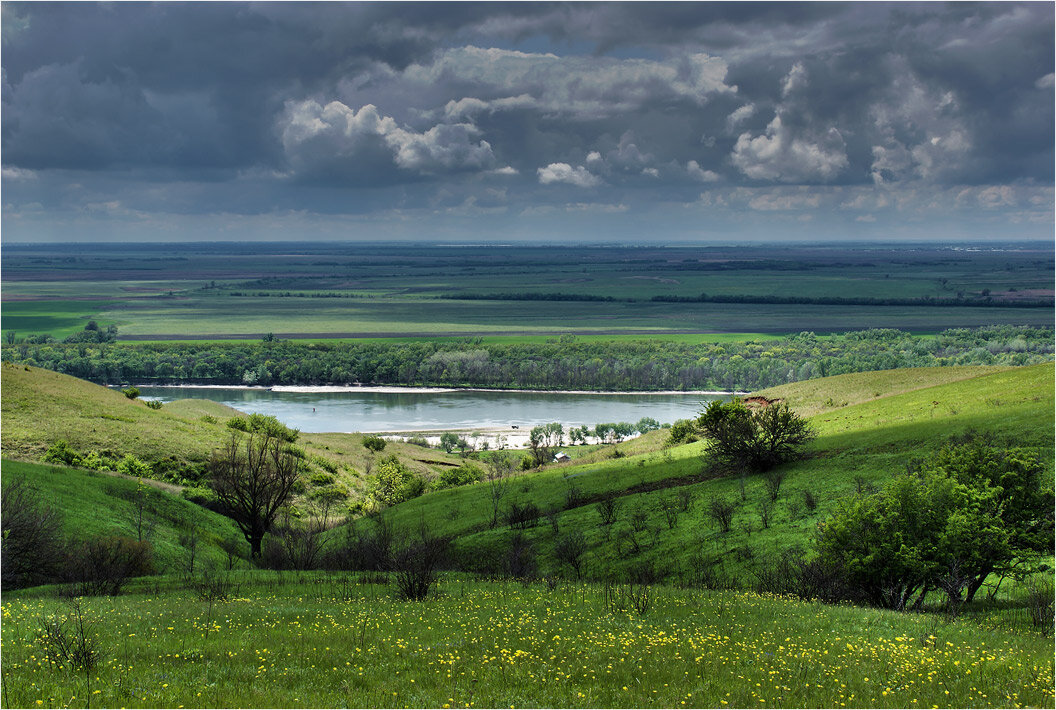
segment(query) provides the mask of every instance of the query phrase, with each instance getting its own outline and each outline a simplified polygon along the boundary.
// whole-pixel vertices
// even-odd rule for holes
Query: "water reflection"
[[[167,402],[188,398],[212,400],[245,412],[272,415],[287,425],[307,432],[400,431],[504,428],[514,426],[525,428],[556,420],[568,426],[620,421],[635,422],[646,416],[665,423],[694,416],[706,401],[729,397],[695,394],[626,394],[536,393],[461,390],[391,392],[387,391],[311,392],[232,388],[186,388],[140,387],[142,397]]]

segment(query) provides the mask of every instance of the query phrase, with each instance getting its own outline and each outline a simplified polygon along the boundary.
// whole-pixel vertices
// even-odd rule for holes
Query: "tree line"
[[[46,368],[99,383],[188,383],[242,385],[292,385],[357,384],[542,389],[649,391],[714,389],[751,390],[830,375],[900,368],[959,365],[1026,365],[1053,360],[1054,329],[1011,326],[948,329],[934,336],[920,336],[894,329],[873,329],[823,336],[810,332],[764,340],[715,343],[685,343],[647,339],[623,342],[589,342],[566,336],[543,343],[494,344],[469,339],[459,342],[357,342],[307,343],[269,338],[255,343],[194,343],[59,342],[39,336],[5,344],[0,355],[4,361]]]

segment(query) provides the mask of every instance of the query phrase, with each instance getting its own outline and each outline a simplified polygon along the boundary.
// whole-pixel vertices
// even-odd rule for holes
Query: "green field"
[[[815,526],[862,486],[878,486],[904,469],[907,463],[941,447],[948,440],[969,431],[985,432],[991,440],[1010,446],[1029,447],[1046,461],[1052,486],[1054,384],[1052,364],[1024,368],[936,368],[847,375],[767,390],[763,393],[783,397],[810,413],[818,434],[807,460],[784,466],[785,477],[767,527],[763,527],[758,508],[767,496],[762,478],[737,479],[700,479],[702,443],[665,449],[661,431],[617,447],[625,456],[612,459],[612,447],[580,456],[576,446],[566,449],[573,457],[571,463],[515,477],[502,501],[503,509],[532,502],[542,510],[557,510],[556,530],[544,520],[524,532],[540,553],[540,569],[553,575],[571,572],[552,556],[558,536],[576,530],[586,537],[585,575],[627,574],[646,565],[661,577],[682,578],[697,572],[699,551],[714,557],[717,570],[734,582],[743,582],[787,547],[804,543]],[[461,558],[481,572],[499,572],[512,531],[504,526],[491,528],[492,504],[486,484],[429,493],[383,513],[396,529],[411,530],[423,519],[436,534],[453,537]],[[707,517],[704,508],[713,496],[736,502],[734,529],[723,535]],[[661,504],[674,499],[681,490],[691,497],[689,506],[671,527]],[[602,526],[595,501],[615,496],[621,505],[616,523]],[[574,488],[582,503],[568,508],[569,492]],[[803,503],[807,492],[817,501],[813,511]],[[633,521],[634,513],[645,514],[640,522]]]
[[[390,576],[384,573],[264,571],[236,558],[232,573],[219,542],[233,533],[231,522],[156,487],[148,493],[159,522],[153,537],[159,575],[132,582],[124,596],[83,598],[80,610],[102,655],[88,675],[48,652],[37,636],[45,620],[74,613],[60,586],[5,592],[2,607],[3,706],[253,707],[517,707],[1036,707],[1053,705],[1053,629],[1031,611],[1027,587],[1009,580],[951,617],[937,601],[921,615],[825,604],[747,592],[782,550],[808,546],[817,524],[860,488],[880,485],[912,460],[969,431],[982,432],[993,443],[1036,451],[1047,466],[1045,486],[1053,486],[1054,369],[1051,363],[1023,368],[951,367],[859,373],[784,386],[763,392],[808,413],[819,434],[806,459],[783,465],[785,479],[768,525],[761,525],[762,480],[708,476],[701,458],[702,443],[669,447],[663,430],[614,446],[565,447],[574,460],[510,476],[501,506],[531,502],[554,514],[523,530],[489,525],[492,511],[488,482],[428,493],[383,512],[399,539],[424,527],[453,541],[452,567],[424,602],[399,601]],[[206,403],[181,401],[155,411],[112,391],[43,370],[4,366],[4,454],[33,458],[59,433],[82,446],[128,447],[142,455],[165,456],[223,433],[221,411]],[[65,514],[68,535],[131,535],[129,494],[138,482],[110,475],[5,460],[3,478],[24,477]],[[355,435],[321,434],[304,436],[306,449],[350,469],[368,456]],[[511,540],[518,533],[535,548],[541,578],[525,582],[500,579]],[[553,554],[557,535],[579,531],[587,542],[581,580]],[[461,460],[419,447],[391,444],[393,452],[423,475]],[[703,511],[713,496],[737,502],[732,531],[721,533]],[[226,601],[201,597],[206,569],[228,581]],[[602,524],[596,502],[609,496],[621,502],[615,523]],[[188,570],[188,527],[204,540],[194,573]],[[669,520],[659,503],[688,492],[688,507]],[[661,582],[651,586],[599,580],[627,580],[647,569]],[[326,538],[329,551],[340,551],[349,539],[343,526]],[[803,505],[807,490],[818,500],[814,510]],[[356,528],[369,532],[373,524],[361,518]]]
[[[789,333],[810,330],[822,333],[880,327],[926,332],[991,324],[1049,325],[1052,321],[1052,249],[1042,245],[1017,245],[986,251],[962,251],[942,246],[881,247],[864,245],[822,248],[801,246],[636,248],[632,247],[485,247],[458,250],[430,245],[183,245],[10,246],[4,249],[3,329],[13,337],[44,334],[68,335],[89,318],[118,326],[122,337],[152,340],[176,339],[257,338],[266,333],[299,338],[442,337],[458,336],[539,337],[569,333],[605,337],[622,334]],[[843,305],[656,302],[654,298],[695,298],[704,293],[714,296],[895,299],[899,305]],[[1013,307],[1025,300],[1044,307]],[[494,296],[484,300],[466,300],[466,296]]]
[[[1011,632],[974,620],[945,621],[931,617],[800,602],[746,593],[652,587],[644,615],[612,608],[601,586],[561,582],[551,591],[546,585],[477,581],[451,576],[439,585],[435,598],[413,603],[395,601],[387,584],[363,583],[345,575],[256,573],[236,576],[237,590],[229,601],[210,607],[185,586],[169,582],[122,597],[86,599],[82,610],[105,653],[86,684],[84,675],[47,658],[33,638],[42,617],[71,613],[63,602],[30,592],[4,597],[4,707],[85,706],[106,707],[756,707],[1043,707],[1053,705],[1053,640],[1031,632]]]

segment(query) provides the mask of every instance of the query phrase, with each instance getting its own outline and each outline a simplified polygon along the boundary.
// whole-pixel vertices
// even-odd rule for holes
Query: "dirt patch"
[[[744,398],[743,401],[744,405],[750,409],[762,409],[781,402],[780,398],[776,399],[772,399],[759,395]]]

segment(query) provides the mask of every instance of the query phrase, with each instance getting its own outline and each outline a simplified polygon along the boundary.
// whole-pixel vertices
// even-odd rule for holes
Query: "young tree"
[[[754,472],[768,471],[778,465],[799,458],[803,446],[811,441],[815,435],[808,422],[795,413],[785,404],[768,406],[758,410],[752,410],[736,399],[728,404],[717,400],[710,403],[697,419],[696,423],[708,441],[707,451],[719,464],[728,469],[744,469]]]
[[[1019,450],[1004,451],[976,440],[967,444],[947,447],[906,475],[898,476],[877,494],[857,497],[820,527],[815,543],[821,561],[839,571],[848,588],[865,600],[880,606],[902,609],[916,597],[915,606],[920,606],[929,590],[945,590],[954,606],[971,601],[990,573],[1030,572],[1051,551],[1053,542],[1053,504],[1051,491],[1043,491],[1039,483],[1044,467],[1035,455]]]
[[[384,450],[387,444],[385,439],[376,435],[365,436],[361,444],[367,449],[373,453],[379,453]]]
[[[208,465],[210,483],[226,513],[235,521],[250,545],[253,558],[260,559],[263,537],[270,530],[279,511],[289,500],[302,469],[302,461],[279,431],[266,427],[262,427],[244,436],[234,432],[225,447],[213,454]]]
[[[487,484],[489,498],[492,504],[492,519],[490,524],[493,529],[498,525],[501,502],[507,493],[509,481],[508,477],[513,469],[512,461],[506,454],[494,453],[486,460],[487,468],[485,475],[485,480]]]

